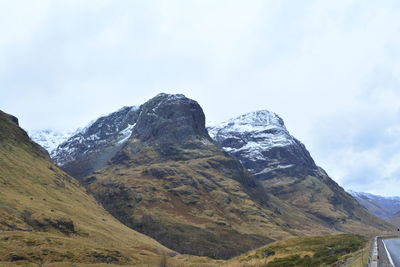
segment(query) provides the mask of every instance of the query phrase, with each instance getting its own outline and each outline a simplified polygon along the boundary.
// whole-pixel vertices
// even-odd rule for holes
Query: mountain
[[[208,128],[211,136],[225,151],[239,160],[243,165],[263,187],[265,191],[305,212],[311,218],[330,228],[338,231],[363,233],[368,228],[390,229],[389,225],[372,215],[328,176],[324,170],[316,165],[310,154],[302,143],[292,136],[286,128],[282,119],[273,112],[264,110],[249,113]]]
[[[168,257],[174,252],[166,248],[154,240],[127,227],[114,218],[97,203],[76,180],[68,175],[53,164],[46,151],[40,146],[30,140],[26,132],[19,127],[17,118],[0,111],[0,266],[14,266],[13,262],[19,263],[28,262],[40,264],[57,263],[58,267],[62,262],[69,266],[73,263],[99,264],[106,263],[135,265],[140,264],[158,265],[164,257]]]
[[[381,218],[386,220],[392,218],[396,213],[400,212],[400,197],[385,197],[368,193],[358,192],[353,191],[349,190],[349,192],[360,204],[366,208],[372,213]]]
[[[238,160],[229,155],[215,142],[211,139],[205,127],[205,116],[199,104],[183,95],[159,94],[142,105],[138,108],[127,107],[97,120],[59,146],[54,159],[65,171],[78,178],[107,210],[122,222],[130,227],[154,238],[166,246],[179,252],[210,256],[216,258],[228,258],[273,241],[296,235],[331,233],[335,231],[311,220],[301,211],[267,193],[249,173]]]
[[[48,151],[49,154],[52,155],[57,146],[67,140],[68,138],[72,133],[68,132],[60,132],[49,129],[44,129],[46,130],[38,130],[32,131],[28,133],[30,138],[35,142],[39,144]]]
[[[398,212],[389,218],[389,222],[396,226],[400,228],[400,211]]]
[[[245,114],[212,127],[208,127],[208,131],[213,139],[220,144],[223,149],[236,158],[240,159],[244,166],[252,173],[254,177],[262,179],[284,173],[292,173],[305,175],[314,173],[318,169],[309,153],[303,144],[291,135],[287,130],[282,119],[275,113],[266,110],[262,110]]]
[[[64,142],[59,145],[54,151],[52,157],[56,164],[73,176],[79,180],[96,170],[105,166],[108,161],[120,150],[131,135],[139,113],[138,107],[124,107],[117,111],[108,115],[101,117],[84,128],[77,131]]]

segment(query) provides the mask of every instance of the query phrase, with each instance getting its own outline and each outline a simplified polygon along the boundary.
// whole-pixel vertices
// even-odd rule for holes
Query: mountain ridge
[[[126,110],[123,114],[116,112],[93,122],[85,137],[88,141],[76,142],[87,151],[61,167],[81,181],[107,210],[125,224],[156,239],[168,247],[184,253],[193,253],[219,258],[228,258],[260,245],[288,237],[313,233],[356,232],[368,231],[375,232],[390,227],[372,216],[330,178],[322,169],[317,166],[303,144],[292,136],[287,130],[282,119],[272,112],[263,111],[240,117],[241,127],[255,121],[250,130],[239,131],[239,135],[232,130],[235,121],[226,124],[222,129],[205,129],[205,116],[199,104],[183,95],[159,94],[133,111]],[[105,136],[103,150],[91,146],[90,136],[107,129],[100,123],[105,121],[117,130]],[[258,152],[264,157],[240,157],[246,150],[239,150],[250,142],[260,144]],[[117,145],[115,136],[129,125],[133,125],[130,135],[121,146]],[[122,123],[124,127],[115,127],[112,122]],[[236,149],[237,154],[232,153],[227,147]],[[290,138],[289,143],[281,137]],[[265,146],[273,151],[264,151]],[[214,240],[210,244],[203,240]],[[232,139],[225,143],[227,136]],[[103,160],[99,166],[97,159]],[[73,135],[70,140],[77,139]]]
[[[362,205],[370,211],[370,212],[383,219],[388,220],[395,216],[400,210],[400,197],[392,196],[394,197],[387,197],[361,192],[357,192],[351,190],[347,191]]]

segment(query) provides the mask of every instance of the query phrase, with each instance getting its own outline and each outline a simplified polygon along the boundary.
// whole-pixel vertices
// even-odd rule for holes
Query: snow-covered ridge
[[[225,126],[238,127],[235,129],[244,131],[249,130],[261,130],[266,128],[271,128],[275,127],[284,129],[286,130],[283,120],[276,114],[270,111],[266,110],[259,110],[261,111],[250,112],[229,120],[218,125],[220,127],[227,127]]]
[[[29,135],[31,139],[35,142],[39,144],[48,151],[51,156],[53,152],[58,146],[60,144],[66,140],[70,137],[72,133],[70,132],[61,132],[49,129],[44,129],[46,130],[37,130],[28,132]]]
[[[261,156],[259,153],[273,147],[290,145],[294,143],[294,139],[287,130],[282,119],[275,113],[265,110],[248,113],[222,123],[217,126],[210,126],[208,129],[210,136],[218,141],[218,139],[238,139],[239,135],[241,140],[237,140],[244,145],[239,147],[236,146],[232,147],[231,144],[226,144],[222,143],[223,148],[228,152],[247,151],[248,156],[254,159]]]
[[[283,120],[276,114],[267,110],[262,110],[251,112],[229,120],[218,125],[210,126],[207,128],[210,135],[224,150],[241,161],[244,166],[254,175],[264,176],[268,173],[275,170],[285,170],[293,167],[302,166],[310,170],[315,169],[316,165],[303,144],[292,136],[286,128]]]
[[[107,115],[102,116],[95,120],[89,123],[86,127],[79,129],[66,140],[57,147],[54,151],[54,155],[52,155],[53,160],[60,166],[61,166],[70,161],[75,160],[86,154],[110,147],[119,146],[126,142],[130,137],[135,126],[136,114],[138,113],[139,107],[135,106],[127,106]]]
[[[375,195],[370,193],[362,192],[358,192],[351,190],[347,190],[348,193],[355,197],[365,198],[379,200],[387,200],[396,201],[400,203],[400,197],[398,196],[385,196]]]

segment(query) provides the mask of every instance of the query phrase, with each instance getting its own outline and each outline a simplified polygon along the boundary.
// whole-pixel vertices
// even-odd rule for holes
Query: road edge
[[[368,267],[377,267],[378,265],[378,258],[379,260],[378,251],[378,246],[377,241],[378,237],[377,235],[374,239],[374,241],[372,243],[371,251],[368,263]]]
[[[379,247],[380,245],[382,251],[382,244],[385,251],[386,251],[387,258],[386,260],[388,260],[390,265],[394,267],[394,264],[390,254],[388,251],[384,242],[385,239],[396,238],[400,238],[400,236],[398,235],[384,235],[382,236],[375,236],[372,243],[370,255],[369,257],[367,266],[370,267],[378,267],[379,265],[379,261],[384,260],[381,258],[386,258],[386,257],[380,257],[379,254]],[[379,242],[382,242],[381,246]],[[381,254],[381,256],[383,255],[385,254]]]

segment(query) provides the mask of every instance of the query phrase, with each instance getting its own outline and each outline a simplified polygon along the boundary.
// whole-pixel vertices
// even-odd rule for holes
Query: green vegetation
[[[294,266],[298,267],[323,266],[335,266],[339,263],[344,262],[366,246],[367,242],[366,238],[358,235],[344,234],[339,235],[334,235],[309,237],[295,238],[277,242],[262,248],[256,250],[234,259],[227,264],[230,266],[243,266],[244,262],[250,266],[257,266],[274,267],[283,266],[287,267]]]
[[[263,184],[267,192],[295,207],[305,212],[310,219],[328,228],[347,233],[354,233],[363,235],[367,233],[372,237],[380,234],[384,231],[391,231],[393,227],[388,223],[378,218],[370,213],[364,208],[352,197],[348,194],[321,169],[312,174],[306,175],[281,174],[267,180]]]

